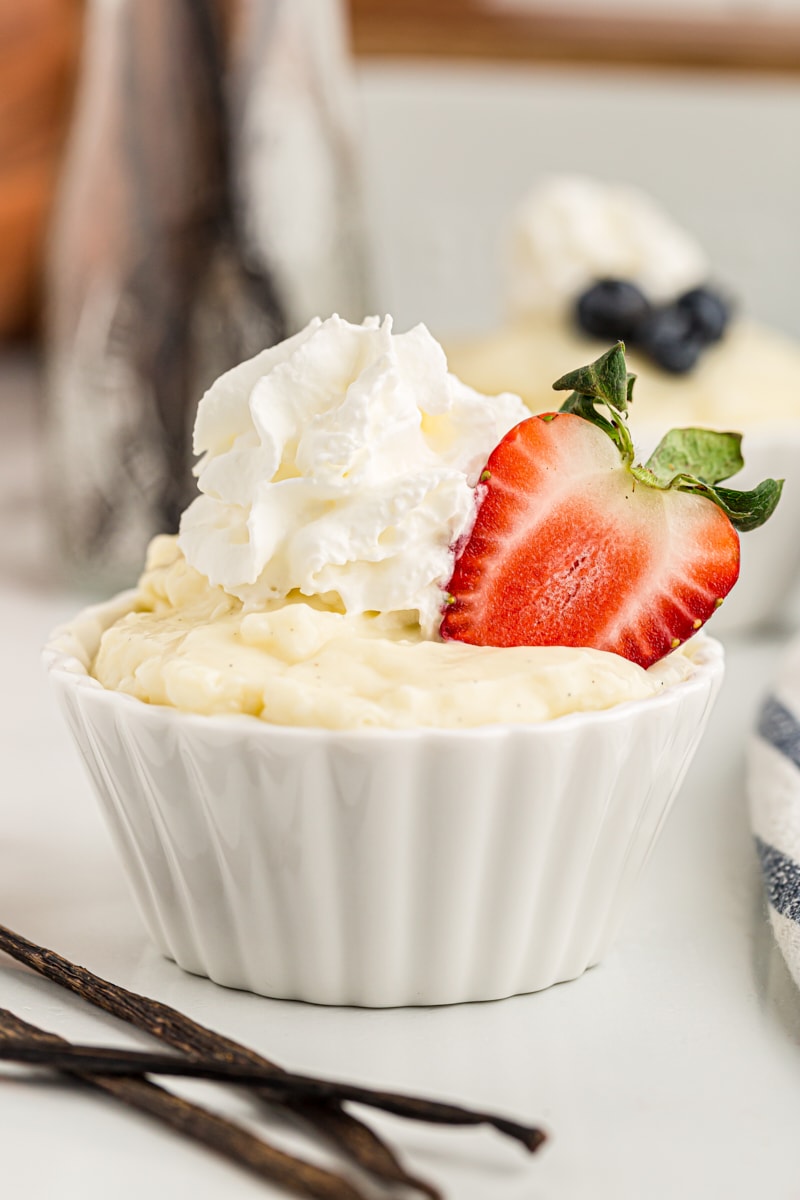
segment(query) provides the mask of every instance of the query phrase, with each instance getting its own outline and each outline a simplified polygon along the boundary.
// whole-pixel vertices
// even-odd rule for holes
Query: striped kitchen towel
[[[756,731],[749,748],[748,791],[752,824],[769,906],[769,915],[779,944],[796,983],[800,986],[800,643],[794,643],[785,666],[761,708]]]

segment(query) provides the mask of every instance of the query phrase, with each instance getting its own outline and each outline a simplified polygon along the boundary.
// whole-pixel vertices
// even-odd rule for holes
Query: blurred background
[[[25,0],[0,0],[0,517],[3,521],[0,570],[7,576],[55,574],[97,591],[133,579],[150,533],[173,527],[191,489],[190,423],[201,391],[222,369],[302,326],[312,314],[392,312],[400,330],[423,319],[437,337],[478,335],[504,319],[503,247],[512,210],[536,180],[563,170],[642,186],[697,238],[742,309],[791,335],[800,336],[800,0],[475,0]]]

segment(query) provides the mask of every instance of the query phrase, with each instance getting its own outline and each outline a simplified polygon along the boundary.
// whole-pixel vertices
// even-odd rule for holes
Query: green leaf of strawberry
[[[680,490],[706,496],[719,506],[737,530],[743,532],[754,530],[764,523],[774,511],[780,498],[784,481],[769,479],[763,481],[754,489],[747,491],[708,487],[701,481],[686,476],[678,478],[672,485]]]
[[[741,468],[740,435],[690,429],[668,433],[645,466],[633,465],[633,447],[626,421],[632,385],[621,342],[592,365],[563,377],[556,386],[576,389],[558,412],[529,418],[511,430],[493,451],[481,477],[474,525],[456,559],[441,627],[441,637],[481,645],[581,645],[615,652],[647,667],[695,633],[713,613],[735,583],[739,572],[739,530],[753,529],[771,514],[780,496],[781,481],[767,480],[748,493],[716,486]]]
[[[729,478],[743,468],[744,462],[741,453],[742,436],[737,433],[727,433],[694,428],[672,430],[665,435],[646,463],[646,467],[665,487],[676,475],[685,474],[701,477],[706,483],[713,484]]]
[[[628,373],[624,352],[624,342],[619,342],[594,362],[564,375],[553,384],[553,389],[557,391],[570,391],[606,404],[622,413],[626,413],[630,394],[629,381],[635,380],[635,376]]]
[[[644,467],[631,467],[632,474],[650,486],[690,492],[707,497],[719,506],[739,531],[749,531],[764,523],[773,512],[780,498],[784,481],[765,480],[751,491],[740,491],[713,486],[737,472],[744,464],[740,448],[742,439],[740,434],[690,428],[671,430],[662,440]]]

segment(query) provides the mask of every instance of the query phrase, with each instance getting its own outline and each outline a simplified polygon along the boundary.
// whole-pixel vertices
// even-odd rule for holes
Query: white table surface
[[[130,988],[159,998],[294,1069],[459,1100],[545,1123],[553,1139],[531,1160],[517,1147],[484,1130],[436,1130],[386,1117],[374,1119],[417,1173],[428,1175],[458,1200],[669,1200],[724,1196],[729,1200],[799,1200],[800,1189],[800,1000],[770,934],[746,817],[743,777],[743,747],[761,695],[782,652],[780,639],[730,642],[727,677],[708,732],[641,883],[633,910],[608,960],[576,982],[506,1001],[436,1009],[374,1011],[327,1009],[226,991],[163,960],[148,943],[78,759],[44,683],[37,652],[46,631],[81,603],[48,581],[45,529],[38,499],[39,468],[33,414],[34,382],[24,364],[5,363],[0,371],[0,714],[0,922]],[[281,1193],[110,1101],[17,1068],[0,1069],[0,1195],[41,1198],[228,1197],[238,1200]],[[127,1029],[0,955],[0,1005],[74,1040],[145,1044]],[[240,1097],[224,1098],[205,1084],[180,1088],[254,1124],[277,1141],[324,1162],[321,1152],[296,1131],[271,1125]]]

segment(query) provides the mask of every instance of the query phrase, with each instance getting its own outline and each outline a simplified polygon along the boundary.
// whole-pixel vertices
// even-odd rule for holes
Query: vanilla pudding
[[[188,566],[174,539],[163,536],[154,542],[133,611],[113,624],[103,635],[92,673],[103,685],[151,703],[199,713],[247,713],[274,724],[338,729],[439,727],[444,728],[544,721],[570,713],[605,709],[627,701],[645,699],[690,676],[701,639],[692,641],[646,670],[615,654],[580,647],[479,647],[427,638],[413,612],[353,614],[297,593],[251,610]]]

